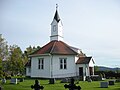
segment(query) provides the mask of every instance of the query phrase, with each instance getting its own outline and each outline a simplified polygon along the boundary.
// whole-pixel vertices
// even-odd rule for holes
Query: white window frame
[[[43,68],[44,70],[44,58],[38,58],[38,69],[42,70]]]
[[[60,66],[59,68],[62,69],[67,69],[67,58],[59,58]]]

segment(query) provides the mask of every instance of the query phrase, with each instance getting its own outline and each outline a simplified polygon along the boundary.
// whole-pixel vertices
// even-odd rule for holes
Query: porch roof
[[[79,57],[79,58],[76,63],[77,64],[89,64],[89,63],[92,58],[93,57]]]

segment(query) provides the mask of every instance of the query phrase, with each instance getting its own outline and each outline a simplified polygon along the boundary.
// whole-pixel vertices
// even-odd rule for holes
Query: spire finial
[[[58,8],[58,4],[56,4],[56,11]]]

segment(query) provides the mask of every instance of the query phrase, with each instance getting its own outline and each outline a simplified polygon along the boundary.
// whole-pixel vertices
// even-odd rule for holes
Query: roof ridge
[[[56,42],[57,41],[55,41],[50,51],[50,55],[51,54],[55,46]]]
[[[66,48],[68,48],[74,52],[74,53],[79,54],[73,50],[74,49],[71,49],[69,45],[61,41],[63,43],[68,47]]]

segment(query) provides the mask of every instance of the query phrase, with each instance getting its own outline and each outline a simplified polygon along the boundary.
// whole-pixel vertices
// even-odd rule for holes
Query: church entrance
[[[79,77],[82,82],[83,80],[83,67],[79,67]]]
[[[90,67],[89,68],[90,75],[93,75],[93,69],[94,68]]]
[[[83,67],[79,67],[79,76],[83,76]]]

